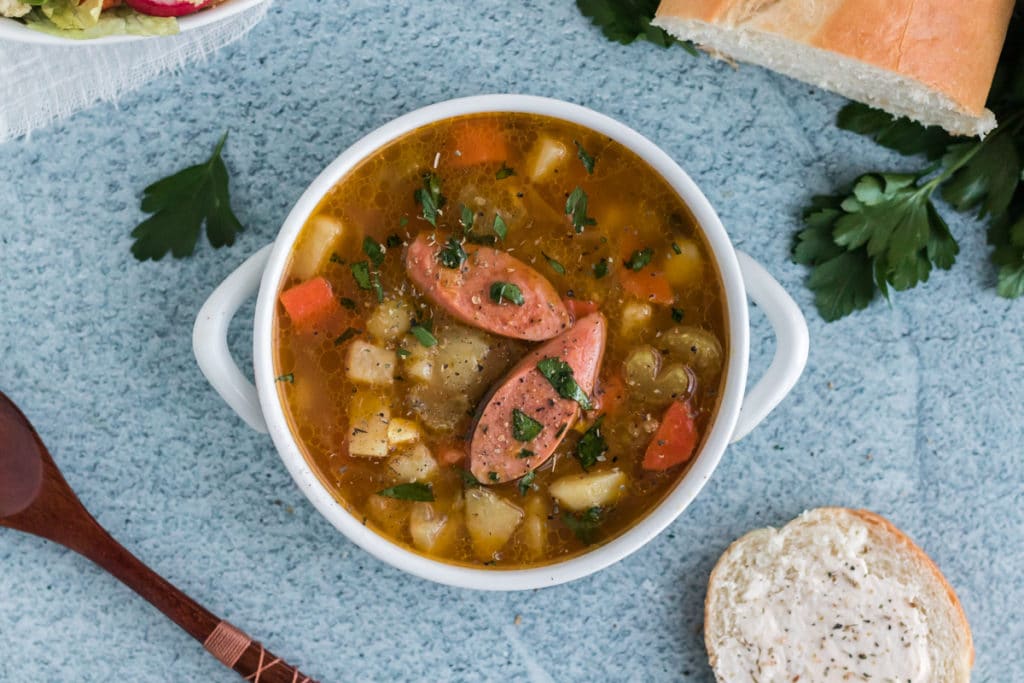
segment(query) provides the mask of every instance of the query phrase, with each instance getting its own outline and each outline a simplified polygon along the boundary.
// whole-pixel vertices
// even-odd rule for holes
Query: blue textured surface
[[[1017,614],[1024,599],[1024,372],[1024,307],[995,297],[983,232],[976,222],[947,212],[962,249],[957,266],[912,293],[835,324],[822,324],[787,249],[804,201],[870,167],[906,168],[909,163],[831,125],[842,100],[756,68],[739,69],[647,45],[623,47],[607,43],[568,2],[381,3],[360,0],[342,4],[281,1],[247,39],[201,64],[23,140],[0,146],[0,385],[31,417],[84,503],[114,536],[181,588],[323,680],[712,680],[700,634],[705,583],[715,560],[729,542],[752,527],[782,524],[806,508],[828,504],[867,507],[892,518],[935,558],[961,596],[977,642],[976,681],[1024,681],[1024,623]],[[534,593],[484,594],[446,588],[403,575],[364,554],[320,518],[293,485],[267,437],[254,434],[219,401],[194,364],[189,341],[193,317],[207,295],[243,258],[272,239],[291,204],[322,167],[358,137],[401,113],[449,97],[503,90],[567,98],[616,117],[657,141],[691,173],[718,208],[736,243],[767,265],[808,312],[813,346],[807,372],[793,395],[752,435],[730,449],[703,494],[669,530],[634,556],[591,578]],[[0,533],[0,677],[4,681],[237,680],[160,614],[85,561],[49,543],[5,531]],[[248,228],[233,248],[215,251],[204,243],[190,260],[137,264],[128,251],[142,186],[202,156],[226,127],[233,131],[226,151],[236,209]],[[752,376],[764,369],[773,347],[762,315],[753,312]],[[233,326],[234,346],[248,359],[250,306]]]

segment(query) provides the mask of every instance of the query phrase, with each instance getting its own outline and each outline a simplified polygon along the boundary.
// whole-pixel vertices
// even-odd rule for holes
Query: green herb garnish
[[[458,269],[467,260],[467,255],[459,241],[455,237],[448,238],[447,245],[442,248],[437,257],[443,266],[452,269]]]
[[[629,260],[626,261],[625,266],[629,269],[635,271],[639,271],[650,263],[653,255],[653,249],[649,248],[646,248],[634,251]]]
[[[421,205],[423,218],[436,227],[436,220],[441,208],[445,203],[445,199],[440,190],[440,179],[436,174],[428,173],[423,176],[423,187],[418,189],[414,193],[414,198]]]
[[[436,345],[439,342],[432,332],[433,324],[432,319],[418,324],[413,324],[410,329],[410,333],[418,340],[421,345],[428,348]]]
[[[573,227],[576,233],[582,233],[585,227],[598,224],[594,218],[587,216],[588,202],[588,198],[585,192],[578,185],[569,195],[566,202],[565,213],[571,217]]]
[[[530,450],[522,447],[516,457],[522,459],[533,457],[536,454]]]
[[[144,189],[141,204],[142,211],[151,215],[133,229],[131,252],[140,261],[151,259],[157,261],[170,252],[174,258],[182,258],[192,255],[202,227],[205,223],[207,239],[214,248],[233,245],[237,234],[245,229],[231,209],[228,172],[221,155],[227,136],[224,132],[209,159],[200,164],[189,167],[149,185]]]
[[[562,521],[574,534],[580,541],[586,545],[591,545],[597,540],[597,532],[603,520],[604,514],[603,508],[597,507],[593,507],[580,514],[575,514],[568,512],[564,512],[561,517]]]
[[[679,323],[683,321],[685,313],[683,309],[672,307],[671,310],[671,316],[674,322]]]
[[[605,37],[610,40],[624,44],[629,44],[636,40],[644,40],[665,48],[678,44],[691,55],[697,56],[698,52],[690,41],[680,41],[662,29],[651,25],[660,0],[576,0],[577,7],[583,15],[589,18],[593,24],[600,28]]]
[[[542,252],[542,255],[545,259],[548,264],[557,274],[561,275],[565,275],[566,271],[564,267],[561,263]]]
[[[511,283],[497,281],[491,284],[489,291],[490,299],[497,304],[501,304],[504,300],[519,306],[524,305],[525,300],[519,287]]]
[[[465,233],[471,232],[475,217],[474,212],[467,206],[463,204],[460,210],[460,223]]]
[[[515,169],[508,167],[506,162],[503,162],[501,168],[495,173],[496,180],[502,180],[512,176],[516,175]]]
[[[543,424],[533,418],[517,408],[512,410],[512,435],[517,441],[524,442],[530,442],[542,432]],[[530,457],[524,456],[520,455],[520,457]]]
[[[596,279],[600,279],[606,276],[609,271],[608,258],[602,258],[592,266],[593,273]]]
[[[386,239],[385,243],[388,248],[396,248],[402,245],[404,240],[396,234],[390,234]]]
[[[357,308],[357,304],[353,299],[346,297],[340,297],[339,301],[343,307],[353,310]]]
[[[362,331],[353,327],[349,327],[333,341],[334,346],[339,346],[354,337],[360,334]]]
[[[518,489],[521,497],[525,497],[536,478],[536,471],[530,471],[519,480]]]
[[[434,496],[430,484],[415,482],[410,483],[403,483],[378,491],[376,495],[401,500],[424,502],[434,502]]]
[[[590,467],[593,467],[608,450],[608,446],[601,431],[604,416],[602,414],[594,423],[583,435],[577,444],[576,455],[584,471],[588,471]]]
[[[671,247],[673,251],[676,255],[678,255],[682,254],[682,250],[681,248],[676,242],[672,242]]]
[[[592,410],[592,403],[587,395],[579,386],[575,380],[573,371],[570,365],[557,357],[547,357],[540,361],[536,367],[562,397],[567,399],[574,400],[585,410]]]
[[[500,477],[498,473],[493,471],[489,471],[491,472],[488,472],[488,477],[491,482],[496,482],[500,481]]]
[[[283,374],[275,378],[275,382],[283,382],[294,383],[294,373],[286,373],[288,374]]]
[[[587,152],[579,141],[574,140],[574,143],[577,149],[577,155],[583,164],[588,174],[593,174],[595,162],[595,158],[589,154]]]
[[[410,350],[400,347],[396,351],[397,356],[401,358],[406,358],[412,355]]]
[[[477,478],[473,475],[471,471],[462,468],[458,468],[462,478],[465,487],[470,488],[475,488],[480,486],[481,484]]]
[[[385,252],[381,245],[372,238],[368,236],[365,236],[363,242],[362,249],[375,267],[379,267],[385,258]]]
[[[508,229],[507,225],[502,217],[497,213],[495,213],[493,227],[493,231],[501,241],[504,241],[507,235]]]
[[[365,290],[370,290],[372,287],[371,275],[368,261],[360,261],[350,265],[351,272],[359,288]]]
[[[337,264],[343,265],[347,262],[336,253],[333,251],[329,259],[329,262]]]

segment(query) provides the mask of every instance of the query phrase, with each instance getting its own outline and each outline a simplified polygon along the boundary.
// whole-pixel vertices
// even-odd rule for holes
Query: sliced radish
[[[211,4],[212,0],[125,0],[125,3],[133,9],[143,14],[164,17],[174,17],[187,15],[198,11]]]

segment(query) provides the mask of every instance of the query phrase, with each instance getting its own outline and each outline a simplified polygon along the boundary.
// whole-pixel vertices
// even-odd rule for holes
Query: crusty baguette
[[[743,683],[857,681],[912,681],[916,683],[968,683],[974,655],[970,628],[955,593],[932,560],[902,532],[873,512],[840,508],[820,508],[806,512],[780,529],[759,529],[742,536],[726,550],[711,573],[705,607],[705,642],[715,675],[720,683]]]
[[[719,0],[662,0],[654,24],[683,39],[691,40],[714,54],[754,63],[928,125],[938,125],[955,134],[984,135],[996,125],[994,115],[984,107],[1014,5],[1012,0]]]

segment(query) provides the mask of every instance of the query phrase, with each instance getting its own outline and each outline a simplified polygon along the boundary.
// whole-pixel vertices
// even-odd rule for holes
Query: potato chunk
[[[625,337],[633,338],[638,336],[641,331],[649,324],[653,313],[653,310],[650,304],[633,301],[630,301],[623,307],[620,319],[620,330]]]
[[[293,250],[291,269],[291,274],[300,281],[306,281],[319,274],[329,260],[335,246],[345,232],[341,223],[334,218],[326,215],[317,215],[309,221],[304,232],[303,249]]]
[[[701,283],[704,275],[704,263],[699,246],[692,240],[680,238],[675,241],[673,252],[669,254],[664,266],[664,273],[671,284],[676,288],[692,287]]]
[[[495,554],[504,547],[524,517],[524,511],[499,495],[483,487],[466,490],[465,510],[467,527],[476,557],[485,561],[494,559]]]
[[[408,451],[392,457],[388,462],[389,469],[403,482],[425,482],[433,478],[439,472],[437,464],[426,445],[418,444]]]
[[[413,504],[408,525],[414,546],[421,551],[434,555],[448,555],[453,549],[458,539],[459,511],[456,507],[446,510],[440,509],[437,503],[419,502]]]
[[[392,418],[389,423],[387,432],[389,444],[392,448],[404,445],[408,445],[419,441],[422,436],[422,431],[417,422],[402,418]]]
[[[617,469],[565,476],[550,483],[549,492],[563,507],[573,511],[583,511],[593,507],[601,507],[613,504],[625,493],[625,488],[628,480],[626,474]]]
[[[408,332],[411,327],[411,321],[414,313],[412,307],[403,299],[392,299],[379,304],[369,316],[366,321],[366,329],[375,340],[382,343],[395,341]]]
[[[365,457],[385,457],[388,453],[388,427],[390,420],[390,402],[387,397],[367,391],[361,391],[354,394],[349,407],[349,431],[348,442],[350,455]]]
[[[408,502],[378,495],[373,493],[367,500],[365,507],[367,517],[377,525],[380,530],[393,537],[401,538],[403,531],[407,524],[410,514],[410,507]]]
[[[348,376],[352,381],[372,385],[387,385],[393,383],[397,359],[395,352],[368,343],[361,340],[356,340],[350,343],[348,350],[345,369]]]
[[[570,156],[568,145],[543,134],[537,141],[531,149],[527,158],[525,173],[532,182],[541,182],[554,172],[557,167],[565,162]]]
[[[548,533],[547,517],[550,513],[550,506],[546,497],[538,494],[531,494],[527,499],[524,505],[526,511],[521,533],[524,545],[530,558],[534,559],[542,557],[546,549]]]

